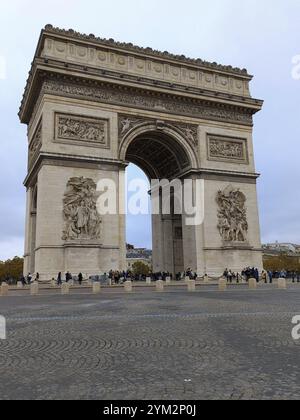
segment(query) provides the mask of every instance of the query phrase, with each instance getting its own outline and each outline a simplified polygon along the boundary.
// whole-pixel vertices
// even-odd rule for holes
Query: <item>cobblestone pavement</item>
[[[162,293],[141,289],[133,294],[105,291],[100,295],[91,295],[79,293],[65,296],[51,294],[33,297],[27,295],[0,297],[0,314],[7,317],[7,340],[0,340],[0,399],[219,399],[300,399],[300,343],[291,338],[292,317],[300,313],[300,286],[295,286],[284,292],[268,286],[254,292],[234,287],[223,294],[208,287],[193,293],[175,288]]]

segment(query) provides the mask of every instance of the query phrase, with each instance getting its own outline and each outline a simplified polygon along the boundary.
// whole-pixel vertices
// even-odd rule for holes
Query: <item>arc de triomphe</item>
[[[42,280],[48,280],[61,272],[83,273],[91,275],[126,268],[125,217],[121,210],[125,200],[124,173],[129,161],[140,166],[151,179],[191,179],[195,189],[201,179],[204,196],[204,221],[201,225],[190,226],[185,223],[185,217],[176,214],[166,215],[153,215],[153,271],[179,272],[189,267],[201,274],[219,276],[226,267],[239,272],[244,266],[255,266],[262,270],[262,260],[256,186],[258,175],[255,171],[252,136],[253,115],[261,109],[263,102],[251,97],[249,87],[252,78],[247,71],[143,48],[80,34],[72,30],[66,31],[47,25],[41,34],[25,90],[19,114],[21,122],[28,125],[28,172],[25,182],[27,197],[25,253],[25,273],[39,272]],[[96,209],[97,183],[104,178],[113,180],[117,187],[117,213],[100,217]]]

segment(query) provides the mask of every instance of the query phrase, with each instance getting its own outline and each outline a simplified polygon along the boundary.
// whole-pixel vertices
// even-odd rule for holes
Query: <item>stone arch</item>
[[[141,167],[149,178],[173,178],[181,175],[189,170],[197,168],[199,164],[196,152],[187,139],[183,136],[181,132],[170,124],[164,123],[146,121],[139,124],[128,131],[120,141],[119,154],[119,159],[123,161],[129,161],[136,164]],[[159,162],[157,158],[160,153],[162,157],[168,156],[168,167],[163,170],[159,166],[164,162]],[[155,151],[156,155],[152,156]]]
[[[168,123],[157,121],[138,121],[133,121],[134,127],[126,126],[128,131],[124,135],[119,143],[119,159],[125,162],[134,163],[142,169],[149,179],[166,179],[171,180],[184,178],[190,170],[198,168],[199,164],[197,156],[197,150],[198,138],[195,138],[195,144],[183,135],[182,130],[174,125]],[[170,209],[170,214],[152,214],[152,236],[153,258],[153,268],[155,272],[166,271],[174,275],[179,272],[183,272],[185,268],[184,257],[183,230],[183,216],[174,212],[176,196],[171,186]],[[195,131],[198,136],[197,126]]]

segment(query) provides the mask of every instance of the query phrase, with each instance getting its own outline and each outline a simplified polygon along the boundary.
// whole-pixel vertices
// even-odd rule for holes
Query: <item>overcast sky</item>
[[[300,54],[300,0],[294,0],[138,0],[42,0],[0,0],[0,116],[1,120],[0,189],[0,260],[23,254],[24,217],[25,211],[25,192],[22,183],[25,177],[27,157],[26,138],[26,127],[19,124],[17,114],[25,83],[41,29],[48,23],[65,28],[72,28],[81,32],[132,43],[161,50],[245,68],[255,76],[251,88],[253,96],[265,100],[264,110],[255,117],[254,143],[257,171],[262,174],[258,186],[262,241],[268,242],[277,240],[300,243],[300,155],[300,120],[299,116],[300,82],[292,77],[292,58]],[[128,241],[140,246],[151,246],[150,224],[148,218],[128,219]],[[133,167],[130,177],[137,173]],[[3,67],[6,62],[6,76]]]

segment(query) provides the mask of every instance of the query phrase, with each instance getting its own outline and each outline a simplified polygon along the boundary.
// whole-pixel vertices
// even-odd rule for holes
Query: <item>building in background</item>
[[[145,248],[135,248],[133,245],[127,244],[126,248],[127,248],[126,258],[127,266],[127,271],[131,271],[135,263],[140,262],[146,265],[152,270],[152,250],[149,250]]]

